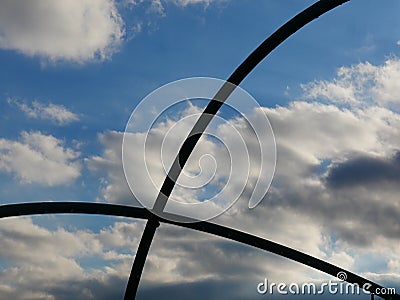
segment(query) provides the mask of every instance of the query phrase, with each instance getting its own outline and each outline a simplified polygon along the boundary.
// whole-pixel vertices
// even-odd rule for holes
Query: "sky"
[[[352,0],[307,25],[277,48],[239,85],[260,105],[245,116],[255,127],[267,115],[276,144],[276,166],[271,186],[259,205],[252,209],[248,208],[248,193],[256,180],[269,186],[271,174],[258,172],[253,146],[257,144],[264,153],[270,153],[271,144],[254,140],[245,118],[228,111],[220,114],[226,125],[234,125],[237,131],[216,126],[213,134],[230,141],[236,133],[244,141],[253,164],[248,165],[248,181],[243,184],[227,165],[240,168],[246,162],[226,159],[240,157],[240,146],[224,150],[218,139],[207,137],[200,142],[184,171],[186,176],[172,194],[178,200],[200,203],[227,184],[227,198],[238,200],[211,221],[275,241],[340,266],[385,286],[400,289],[400,138],[400,36],[399,1]],[[39,0],[1,0],[0,9],[0,204],[46,201],[75,201],[141,205],[135,196],[152,197],[148,183],[138,184],[133,194],[124,175],[121,149],[125,128],[134,109],[152,91],[173,81],[194,77],[227,78],[252,50],[284,23],[313,2],[290,0],[243,1],[235,0],[92,0],[61,1]],[[0,224],[0,299],[118,299],[122,297],[145,221],[111,217],[72,215],[50,215],[1,219]],[[144,270],[138,294],[139,299],[173,299],[177,297],[196,299],[281,299],[301,296],[259,295],[256,286],[265,279],[278,283],[325,282],[334,278],[290,260],[214,236],[163,224],[157,231]],[[162,159],[171,159],[194,120],[186,117],[200,114],[203,103],[192,101],[172,109],[152,124],[153,143],[146,157],[158,188],[166,172]],[[185,188],[197,174],[200,181],[211,175],[210,184],[197,189]],[[138,146],[126,163],[134,166],[144,149]],[[148,131],[133,132],[134,141],[142,142]],[[334,295],[335,299],[364,299],[368,296]],[[159,148],[172,127],[170,147]],[[219,161],[216,176],[212,168]],[[323,298],[334,298],[325,293]]]

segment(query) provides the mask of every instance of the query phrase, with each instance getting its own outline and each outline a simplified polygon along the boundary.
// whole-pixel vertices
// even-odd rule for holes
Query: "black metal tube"
[[[151,216],[146,224],[144,231],[142,235],[139,245],[130,274],[125,292],[124,300],[127,300],[135,298],[136,292],[138,287],[140,281],[141,273],[135,271],[138,270],[143,270],[148,253],[153,239],[156,231],[160,224],[155,216]],[[139,252],[142,255],[138,255]]]

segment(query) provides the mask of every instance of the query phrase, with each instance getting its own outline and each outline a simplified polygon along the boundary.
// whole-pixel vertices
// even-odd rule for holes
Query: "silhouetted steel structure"
[[[246,59],[232,74],[210,102],[184,142],[164,182],[154,205],[153,210],[164,217],[159,216],[144,208],[120,205],[76,202],[42,202],[0,205],[0,218],[28,215],[43,214],[87,214],[117,216],[144,219],[148,220],[141,239],[132,268],[125,293],[125,300],[135,298],[143,269],[150,246],[160,222],[174,225],[212,234],[264,250],[285,257],[326,273],[335,276],[340,272],[346,272],[347,276],[346,282],[357,284],[361,287],[366,284],[370,284],[370,290],[382,289],[383,287],[356,274],[304,253],[281,244],[233,229],[205,221],[195,222],[176,222],[177,216],[163,212],[169,197],[182,170],[201,136],[213,117],[236,87],[265,57],[290,36],[310,22],[327,12],[350,0],[320,0],[297,15],[277,30],[249,55]],[[384,299],[400,299],[400,295],[379,295]]]

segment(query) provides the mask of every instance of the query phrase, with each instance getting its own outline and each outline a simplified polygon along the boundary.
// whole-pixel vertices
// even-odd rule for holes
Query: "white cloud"
[[[281,155],[288,155],[292,152],[298,159],[291,161],[297,168],[299,164],[318,164],[323,160],[340,160],[351,153],[363,152],[368,153],[391,153],[400,146],[396,138],[400,124],[397,114],[385,108],[373,107],[352,110],[339,108],[333,105],[303,102],[293,102],[287,107],[268,108],[264,109],[272,124],[277,142]],[[285,164],[285,160],[281,160],[280,164]],[[308,170],[296,169],[300,172]]]
[[[102,200],[112,203],[116,203],[134,205],[139,205],[130,191],[125,179],[122,164],[122,159],[121,155],[122,151],[122,142],[123,134],[115,131],[110,131],[99,135],[100,142],[106,147],[102,156],[95,156],[85,159],[85,161],[89,169],[102,177],[101,181],[103,186],[102,191]]]
[[[293,102],[284,107],[262,108],[269,118],[274,129],[278,150],[278,161],[275,178],[270,192],[261,204],[253,210],[249,210],[243,197],[223,215],[212,221],[267,238],[331,262],[383,283],[398,282],[398,275],[400,250],[392,246],[398,244],[400,234],[398,224],[400,216],[398,195],[400,191],[396,179],[399,161],[396,154],[400,147],[400,114],[382,106],[387,103],[377,96],[396,91],[383,84],[376,84],[379,72],[382,78],[389,78],[395,68],[384,68],[385,65],[373,67],[381,70],[374,73],[374,85],[362,84],[358,86],[349,79],[347,83],[355,91],[354,102],[346,108],[336,104],[342,99],[334,93],[328,94],[330,103],[306,102],[301,101]],[[164,284],[192,283],[206,280],[232,282],[244,278],[255,283],[266,276],[275,281],[289,281],[298,282],[326,277],[287,260],[217,238],[170,226],[163,225],[158,231],[143,274],[143,286],[157,286]],[[44,236],[53,236],[44,240],[62,247],[63,242],[54,236],[61,235],[69,244],[60,263],[66,259],[70,265],[68,271],[80,281],[81,295],[85,284],[89,287],[87,294],[94,295],[97,290],[91,288],[90,282],[99,282],[103,292],[114,275],[124,282],[117,287],[123,288],[131,266],[132,253],[118,250],[125,248],[134,249],[137,242],[133,237],[140,236],[144,226],[120,222],[109,228],[102,229],[98,235],[89,232],[77,231],[72,234],[61,229],[56,232],[45,232]],[[121,159],[122,132],[108,131],[98,136],[105,150],[101,155],[88,158],[86,162],[91,170],[103,176],[102,199],[111,202],[137,205],[124,178]],[[89,252],[98,254],[104,261],[116,263],[90,274],[77,263],[79,257],[87,256]],[[7,253],[8,246],[3,249],[13,262],[25,257],[29,263],[42,262],[37,258],[31,258],[25,253],[29,247],[25,247],[23,251],[16,250],[14,255]],[[369,262],[364,259],[370,255],[375,255],[383,259],[378,270],[366,270]],[[13,286],[9,285],[20,273],[8,269],[7,281],[0,288],[9,294]],[[349,68],[341,70],[344,77],[355,78],[369,72]],[[372,92],[378,101],[371,101],[359,106],[361,96]],[[37,284],[35,294],[52,295],[48,287]],[[349,176],[335,185],[335,174],[344,169]],[[18,226],[13,226],[23,238],[14,247],[26,241],[33,243],[37,237],[29,241]],[[160,168],[157,148],[152,148],[154,153],[150,160]],[[52,254],[62,252],[52,247],[39,250]],[[155,134],[164,135],[168,128],[155,127]],[[197,168],[197,159],[188,164],[189,171]],[[257,120],[257,115],[262,111],[254,111],[253,121]],[[65,278],[58,285],[66,285],[69,279]],[[213,155],[217,161],[221,161],[216,151]],[[27,283],[21,290],[33,286]],[[132,159],[141,153],[135,152]],[[376,179],[385,173],[382,180]],[[360,69],[371,67],[360,65]],[[170,120],[169,128],[175,123]],[[326,82],[327,87],[333,82]],[[148,187],[143,186],[144,193]]]
[[[14,174],[23,182],[32,183],[36,183],[50,186],[69,183],[80,176],[80,164],[77,160],[80,154],[72,149],[64,147],[62,141],[50,135],[45,135],[40,132],[22,132],[20,141],[14,141],[0,138],[0,170]]]
[[[390,260],[388,263],[389,270],[393,272],[394,273],[400,273],[400,260],[398,259],[392,259],[394,260]]]
[[[349,249],[363,249],[367,251],[382,251],[385,257],[391,257],[388,245],[400,236],[398,226],[394,226],[400,216],[398,196],[399,190],[396,186],[395,176],[397,160],[392,156],[400,149],[398,136],[400,127],[400,116],[387,109],[372,106],[362,109],[341,109],[331,105],[316,103],[295,102],[288,107],[281,107],[274,109],[266,109],[274,130],[277,143],[278,161],[272,190],[262,204],[273,210],[279,208],[292,210],[303,215],[311,217],[323,230],[328,236],[334,235],[341,245],[347,244]],[[340,185],[336,183],[338,170],[342,170]],[[393,170],[386,171],[387,164],[393,164]],[[376,244],[378,237],[381,242]],[[390,171],[390,176],[384,173]]]
[[[28,56],[39,56],[52,61],[64,60],[77,62],[81,63],[95,59],[105,59],[110,57],[118,48],[124,36],[124,24],[117,10],[113,0],[81,0],[63,1],[41,0],[30,1],[16,0],[6,0],[0,2],[0,48],[5,49],[16,50]]]
[[[62,228],[50,230],[38,225],[34,224],[30,218],[0,220],[0,240],[3,246],[0,250],[0,257],[8,262],[7,266],[2,266],[0,273],[0,294],[8,299],[64,299],[64,297],[78,299],[107,299],[106,295],[113,289],[109,286],[111,278],[117,278],[119,293],[122,293],[137,244],[137,239],[143,229],[143,223],[115,222],[113,226],[103,228],[97,233],[86,230],[73,229],[68,231]],[[87,258],[98,260],[97,264],[91,268],[83,268],[81,261]]]
[[[0,220],[0,240],[3,246],[0,250],[0,256],[9,263],[0,272],[0,294],[19,299],[29,299],[29,296],[36,295],[42,299],[65,299],[61,297],[80,299],[108,299],[100,293],[111,295],[118,295],[123,293],[139,238],[143,230],[143,222],[127,222],[120,219],[111,226],[103,228],[97,232],[86,230],[58,228],[52,231],[36,224],[29,218]],[[196,283],[206,280],[221,281],[234,285],[236,281],[246,286],[267,276],[275,281],[294,282],[311,279],[319,276],[317,272],[313,272],[301,265],[253,248],[205,234],[164,224],[158,231],[145,266],[141,283],[142,288],[168,284]],[[286,211],[267,213],[271,220],[267,222],[272,226],[270,232],[278,237],[279,233],[273,233],[273,228],[280,228],[274,223],[282,217],[286,220],[298,221],[304,235],[298,239],[290,226],[285,226],[285,230],[293,231],[293,237],[301,244],[301,238],[308,237],[320,239],[319,235],[316,236],[306,230],[307,226],[299,218],[293,219]],[[92,267],[84,267],[85,261],[97,261]],[[117,284],[109,284],[117,277]]]
[[[165,5],[171,3],[179,7],[185,8],[192,5],[202,5],[206,8],[214,3],[218,3],[229,1],[227,0],[123,0],[122,3],[124,6],[128,6],[134,7],[138,5],[145,4],[149,5],[148,12],[155,13],[162,17],[166,16],[166,12]]]
[[[263,108],[273,127],[277,144],[278,159],[275,177],[270,192],[261,204],[253,210],[248,210],[244,197],[225,213],[212,221],[268,238],[360,273],[365,272],[364,256],[373,254],[386,259],[387,266],[383,265],[380,274],[387,280],[394,280],[389,270],[398,268],[396,258],[400,253],[393,253],[392,245],[399,242],[398,220],[400,216],[397,180],[400,175],[396,173],[400,146],[400,115],[385,105],[395,101],[396,89],[385,82],[397,76],[397,59],[393,59],[380,66],[361,64],[349,68],[343,67],[339,73],[343,82],[338,83],[339,78],[322,84],[322,88],[338,85],[345,90],[344,94],[334,89],[325,93],[328,103],[297,101],[283,107]],[[186,252],[171,246],[171,250],[157,251],[151,259],[155,262],[149,268],[149,277],[165,278],[159,274],[167,274],[172,281],[204,280],[207,273],[212,279],[227,278],[234,280],[234,276],[216,272],[207,264],[199,262],[186,265],[188,261],[195,261],[188,253],[210,253],[210,248],[196,252],[191,247]],[[131,196],[123,177],[121,162],[121,145],[122,133],[114,132],[100,136],[105,149],[103,155],[89,160],[92,167],[103,170],[105,177],[110,179],[103,191],[104,198],[125,203]],[[281,266],[282,273],[277,272],[257,258],[251,271],[255,274],[267,273],[278,280],[287,278],[287,270]],[[216,260],[211,262],[219,270],[229,269],[228,262],[219,256],[218,240],[214,240],[208,244],[215,252]],[[305,97],[318,98],[322,94],[318,81],[305,86]],[[344,178],[339,187],[333,175],[345,169],[351,181]],[[290,273],[295,281],[308,276],[321,277],[292,269]],[[236,265],[248,258],[249,252],[245,252],[235,258]],[[160,154],[157,147],[153,147],[152,163],[157,162],[155,156]],[[255,111],[251,119],[256,122],[259,111]],[[217,162],[222,160],[218,153],[213,154]],[[196,194],[186,194],[182,196],[196,197]],[[194,270],[204,270],[204,276]],[[250,139],[243,130],[244,139]],[[366,182],[371,177],[375,182]],[[360,165],[367,168],[358,170]],[[187,259],[181,261],[177,256]],[[159,130],[159,135],[165,131]],[[230,274],[235,274],[231,268]]]
[[[58,125],[65,125],[75,121],[78,121],[79,119],[78,115],[68,110],[65,106],[61,105],[57,105],[52,103],[47,104],[47,105],[35,100],[33,101],[31,106],[27,104],[18,102],[17,100],[8,99],[8,103],[15,103],[28,117],[36,119],[50,120],[52,122]]]
[[[161,1],[162,0],[152,0],[151,4],[150,11],[154,12],[161,16],[165,16],[165,9]]]
[[[202,218],[208,213],[208,218],[220,213],[239,197],[245,186],[255,184],[255,177],[260,171],[259,160],[256,153],[254,161],[249,163],[247,151],[244,142],[257,145],[256,137],[243,120],[235,123],[232,119],[230,123],[212,124],[209,134],[201,139],[192,155],[179,179],[171,197],[175,202],[197,204],[202,205],[202,209],[193,210],[192,205],[167,207],[168,212],[185,214],[186,216]],[[103,170],[105,177],[102,198],[107,201],[129,204],[137,202],[132,200],[136,197],[147,207],[151,207],[163,182],[166,172],[174,159],[179,147],[198,117],[199,108],[192,106],[184,109],[184,113],[194,113],[195,115],[179,121],[169,120],[155,124],[147,137],[145,154],[141,150],[140,145],[144,144],[146,133],[141,132],[125,134],[124,158],[125,172],[134,193],[129,192],[121,163],[121,148],[123,132],[107,132],[100,135],[100,140],[105,149],[103,155],[91,157],[86,160],[89,168],[97,172]],[[246,131],[243,140],[240,135],[239,130]],[[265,122],[265,118],[257,118],[260,123]],[[141,162],[145,155],[146,165]],[[175,117],[183,112],[174,112]],[[195,216],[198,211],[204,216]],[[268,155],[269,161],[264,164],[273,163]],[[213,140],[213,136],[218,137],[219,141]],[[231,160],[238,160],[233,166]],[[213,199],[206,203],[205,199]],[[241,171],[241,175],[234,175]]]
[[[202,5],[208,6],[213,3],[216,2],[220,2],[225,1],[227,0],[170,0],[174,3],[179,6],[181,6],[185,7],[189,5],[200,4],[204,4]]]
[[[321,209],[315,221],[309,221],[307,213],[302,210],[314,205],[316,212],[318,206],[313,199],[328,198],[333,200],[337,197],[332,191],[324,189],[324,177],[317,169],[326,160],[341,162],[355,153],[364,153],[384,156],[389,155],[400,146],[397,136],[400,123],[398,115],[384,108],[371,107],[365,110],[352,111],[325,104],[300,102],[295,102],[288,107],[264,108],[275,130],[279,156],[276,176],[270,197],[264,201],[265,205],[247,213],[247,208],[235,209],[236,205],[228,213],[226,219],[220,218],[227,224],[248,231],[257,233],[316,255],[325,256],[318,249],[323,242],[322,238],[326,233],[314,227],[332,212],[334,205],[329,209],[324,208],[326,200],[321,202]],[[100,136],[105,149],[103,155],[86,160],[92,170],[101,171],[107,180],[103,192],[104,201],[132,204],[132,196],[124,178],[121,161],[122,132],[108,132]],[[152,147],[154,152],[149,160],[154,164],[159,161],[158,147]],[[301,199],[293,206],[294,211],[289,208],[287,204],[294,200],[293,195]],[[304,224],[304,229],[298,225],[294,230],[292,224],[294,218],[299,218],[298,224]],[[132,164],[140,152],[132,149]],[[158,166],[161,181],[164,175],[161,162]],[[183,193],[182,197],[196,197],[196,193]],[[336,226],[334,230],[348,231],[347,227]],[[218,162],[222,161],[217,152],[211,151]],[[261,228],[270,228],[269,234],[262,234]],[[336,225],[344,225],[343,218],[339,217]],[[196,169],[197,159],[193,159],[191,168]],[[345,208],[346,202],[336,208],[341,211]],[[297,211],[306,216],[292,216]],[[143,194],[149,191],[143,183]],[[157,132],[162,135],[165,130],[158,128]],[[246,200],[239,199],[239,208]],[[233,215],[234,220],[240,217],[240,222],[230,220]],[[364,225],[365,220],[363,216],[359,221]],[[324,222],[329,231],[329,222]],[[283,213],[282,209],[292,211]],[[245,140],[252,138],[244,136]],[[353,203],[359,203],[356,199]]]
[[[304,97],[312,99],[323,99],[340,104],[346,103],[352,105],[356,105],[372,103],[384,106],[391,104],[400,102],[400,88],[398,83],[400,79],[400,61],[398,57],[393,57],[386,60],[384,64],[380,65],[373,65],[367,62],[358,64],[348,67],[342,67],[338,69],[336,77],[329,81],[325,80],[318,80],[307,84],[301,85],[305,93]]]
[[[390,158],[400,147],[399,133],[400,123],[399,115],[385,108],[373,106],[364,108],[346,109],[327,104],[300,102],[293,102],[287,107],[263,108],[264,112],[256,111],[251,118],[252,123],[256,122],[258,114],[267,113],[274,130],[277,144],[278,160],[275,177],[270,195],[264,202],[273,204],[276,209],[289,206],[307,216],[307,209],[314,209],[316,218],[328,228],[337,230],[336,234],[343,233],[342,237],[351,243],[350,228],[344,220],[359,207],[368,202],[382,217],[384,211],[393,206],[390,202],[395,198],[396,190],[391,189],[384,193],[373,193],[351,200],[356,190],[339,191],[333,190],[325,182],[334,166],[348,162],[360,155],[381,158]],[[89,167],[97,171],[101,170],[106,179],[102,197],[107,201],[127,204],[132,202],[132,196],[124,178],[121,160],[122,132],[109,132],[100,136],[105,149],[104,154],[87,160]],[[157,175],[156,184],[160,185],[165,175],[160,158],[159,145],[153,144],[148,160]],[[369,214],[366,210],[364,215],[358,215],[359,227],[365,227],[387,238],[392,234],[390,230],[383,230],[379,233],[379,227],[368,223]],[[222,152],[215,151],[207,142],[202,145],[200,142],[198,154],[208,153],[213,155],[217,162],[222,163],[226,158],[221,156]],[[138,187],[143,187],[139,195],[155,200],[156,194],[149,194],[152,189],[139,179]],[[198,195],[195,191],[182,191],[179,186],[173,192],[184,199],[190,198],[197,199]],[[159,135],[159,144],[168,128],[175,126],[172,120],[166,128],[154,128],[153,137]],[[196,170],[200,155],[194,155],[188,165],[188,170]],[[130,164],[135,165],[135,160],[144,154],[135,148],[132,152]],[[252,144],[253,137],[247,135],[244,129],[241,136]],[[332,220],[331,215],[336,208],[339,215]],[[233,179],[233,190],[238,183]],[[229,139],[228,130],[223,137]],[[383,225],[389,222],[387,217],[386,222],[382,218]],[[180,142],[176,141],[172,143],[179,146]],[[135,135],[137,139],[145,136]],[[380,208],[376,196],[381,202]],[[249,230],[254,230],[255,224]],[[289,241],[295,241],[294,236]],[[243,197],[239,201],[245,202]],[[286,226],[281,223],[282,229]],[[246,129],[246,124],[241,125]]]
[[[120,13],[125,9],[134,9],[139,5],[148,6],[147,12],[156,14],[160,16],[166,16],[165,6],[168,2],[180,7],[200,4],[206,7],[215,2],[222,2],[227,0],[74,0],[68,1],[34,0],[28,2],[21,0],[5,0],[0,2],[0,49],[14,50],[29,56],[36,56],[44,59],[44,62],[70,61],[80,63],[85,63],[91,61],[108,59],[118,51],[123,42],[132,38],[146,26],[150,26],[153,21],[145,21],[146,17],[136,15],[134,23],[127,18],[123,19]]]
[[[0,220],[0,240],[3,246],[0,250],[0,256],[9,263],[0,273],[0,294],[19,299],[28,299],[34,295],[42,299],[60,299],[65,294],[67,298],[82,299],[108,299],[100,294],[118,295],[123,293],[139,238],[143,230],[143,222],[128,222],[120,220],[96,233],[88,230],[66,229],[61,228],[50,230],[33,223],[30,218]],[[159,230],[146,263],[141,286],[145,287],[168,283],[172,284],[191,283],[209,279],[216,281],[223,280],[227,282],[246,279],[255,281],[267,274],[276,279],[297,279],[308,278],[303,275],[296,278],[296,270],[300,272],[305,268],[295,263],[285,262],[281,258],[209,235],[167,225],[163,225]],[[83,262],[87,260],[97,260],[94,266],[85,269]],[[117,284],[111,285],[113,278],[118,278]],[[293,276],[287,275],[293,272]]]

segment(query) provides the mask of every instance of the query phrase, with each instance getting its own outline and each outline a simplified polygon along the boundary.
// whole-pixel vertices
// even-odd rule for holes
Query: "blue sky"
[[[57,2],[38,0],[28,2],[11,0],[0,2],[0,204],[36,201],[95,201],[139,205],[132,197],[122,172],[121,151],[122,135],[132,111],[147,94],[169,82],[190,77],[210,77],[226,79],[253,49],[285,22],[313,2],[289,0],[246,1],[230,0],[113,0]],[[400,4],[397,0],[377,1],[352,0],[308,25],[282,44],[247,77],[240,86],[254,97],[271,123],[276,139],[278,157],[275,178],[267,196],[256,209],[249,211],[245,200],[241,199],[227,212],[213,221],[271,239],[352,270],[383,284],[397,286],[400,278],[399,226],[400,130],[400,21],[398,14]],[[0,251],[0,294],[19,299],[81,299],[119,296],[124,287],[144,223],[112,218],[75,216],[48,216],[0,220],[0,241],[4,245]],[[303,266],[240,245],[167,226],[159,231],[145,269],[141,294],[143,299],[193,290],[199,299],[207,286],[211,298],[259,298],[254,287],[265,276],[275,281],[298,282],[331,278]],[[63,288],[72,283],[76,287],[68,296]],[[177,197],[197,195],[177,190]],[[207,195],[214,190],[204,189],[197,196]],[[256,111],[249,119],[258,120]],[[208,150],[206,142],[199,150]],[[47,252],[48,259],[39,256]]]

